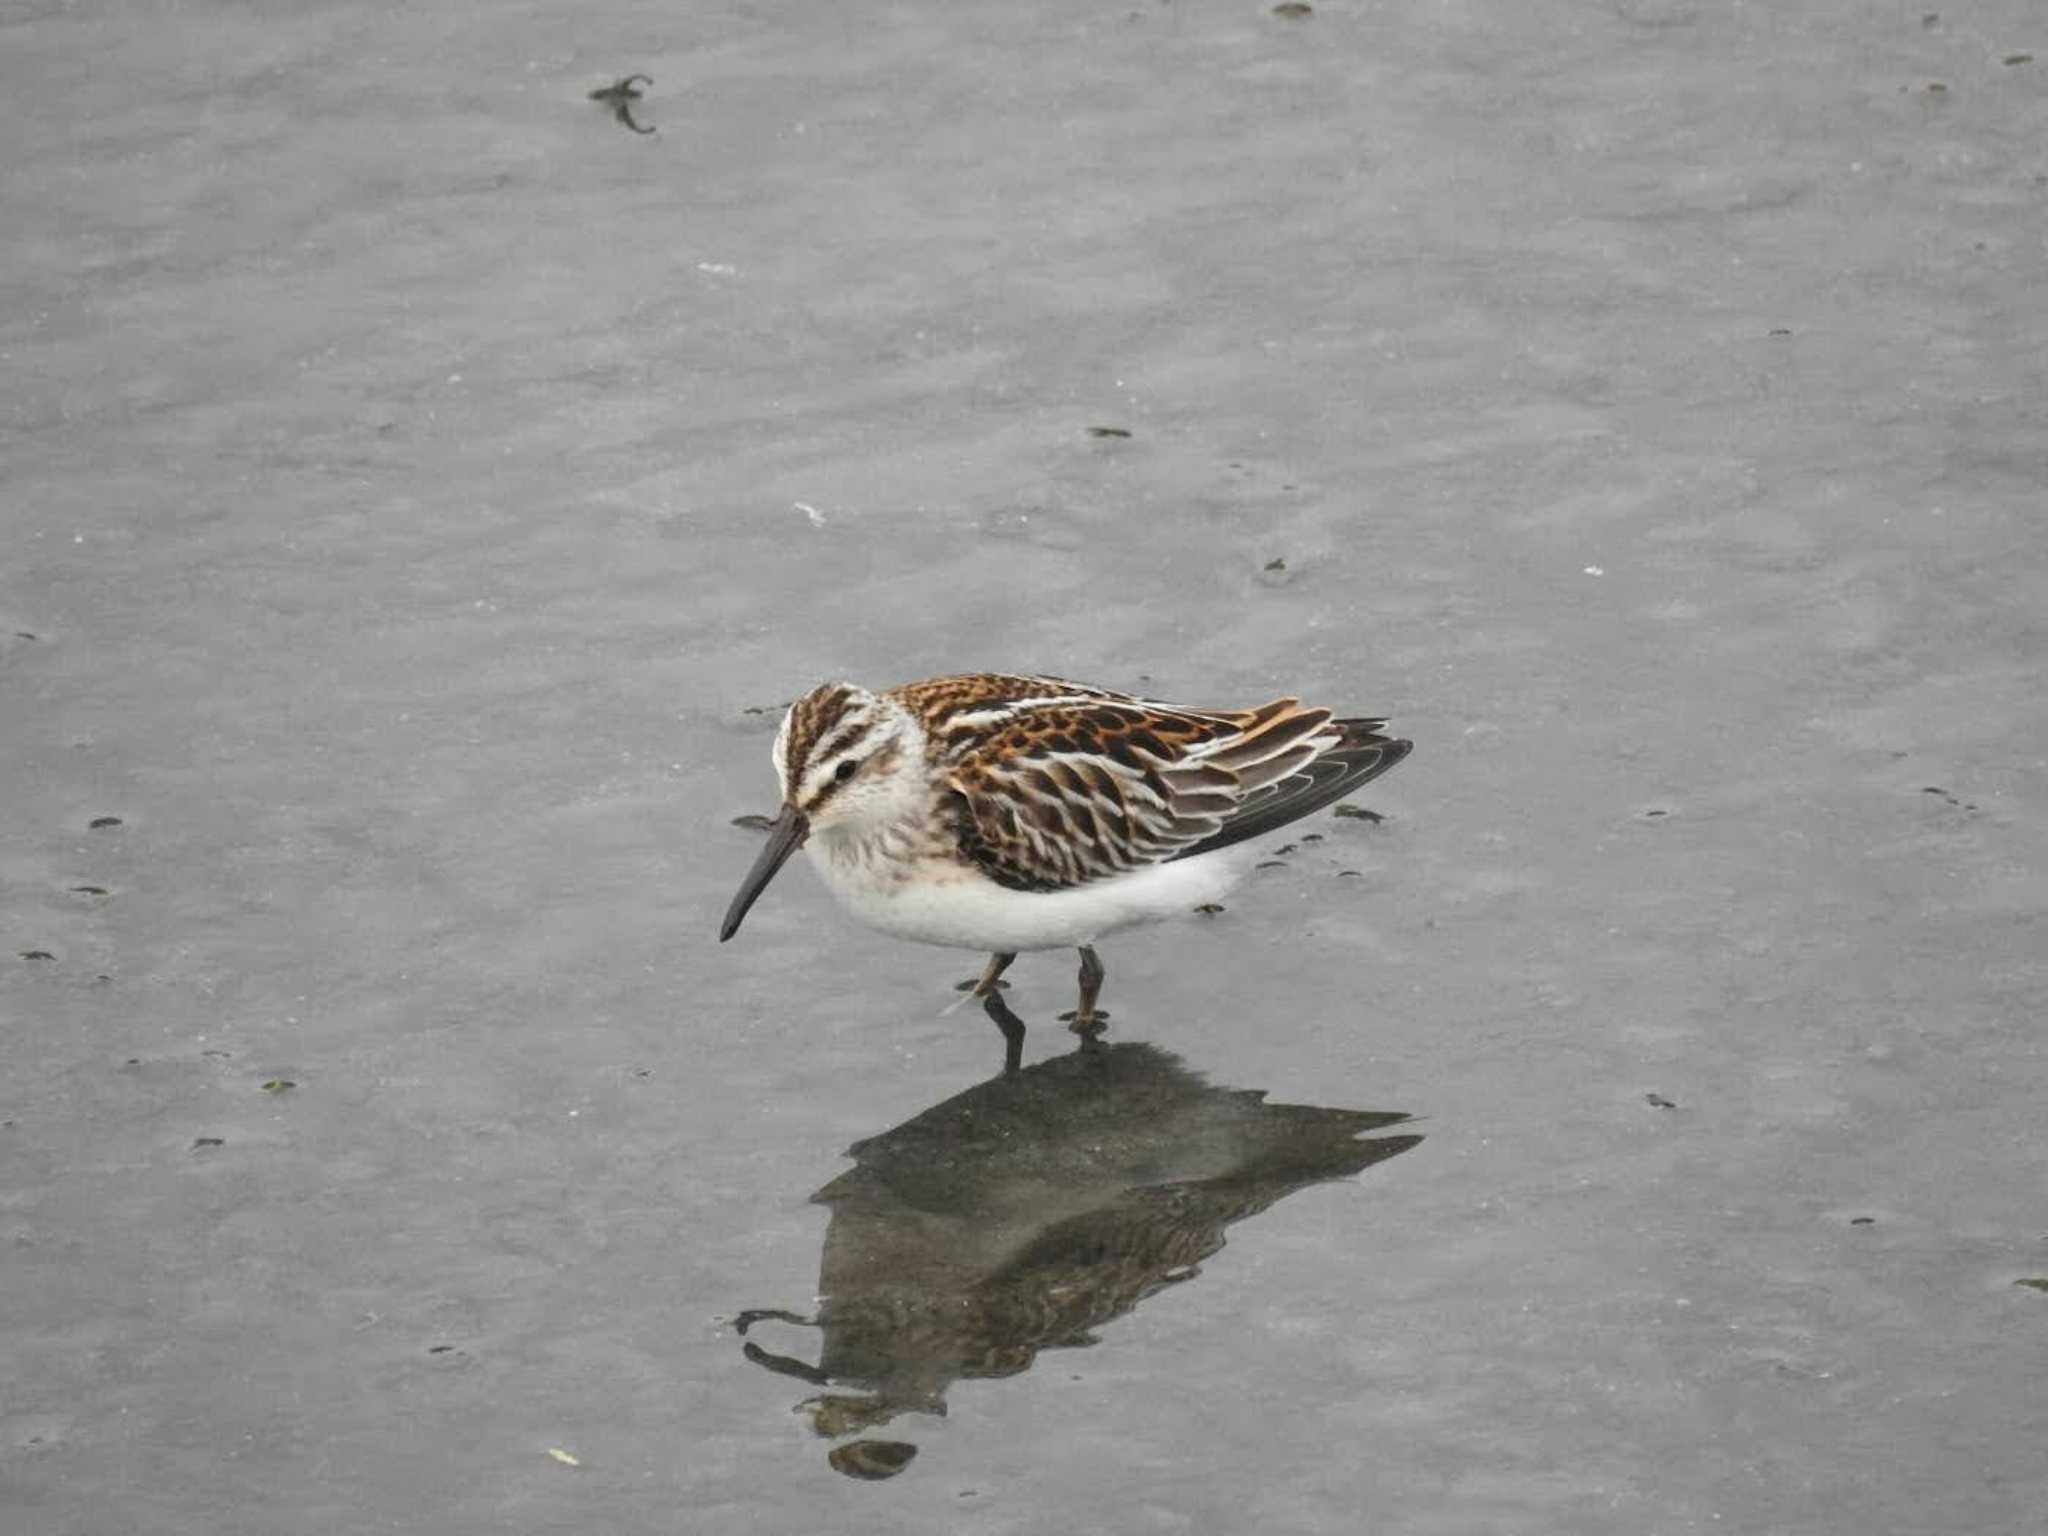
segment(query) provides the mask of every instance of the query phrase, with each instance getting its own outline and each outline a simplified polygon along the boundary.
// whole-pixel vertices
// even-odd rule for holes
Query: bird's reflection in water
[[[1212,1087],[1171,1054],[1141,1042],[1085,1048],[983,1083],[849,1149],[857,1164],[812,1196],[830,1208],[815,1316],[762,1308],[739,1315],[741,1334],[766,1320],[817,1328],[823,1340],[817,1364],[746,1342],[746,1358],[824,1389],[800,1405],[821,1437],[861,1435],[906,1414],[945,1415],[945,1393],[958,1378],[997,1378],[1027,1370],[1041,1350],[1095,1344],[1094,1330],[1166,1287],[1196,1278],[1200,1263],[1223,1247],[1225,1228],[1310,1185],[1351,1175],[1416,1145],[1419,1135],[1361,1136],[1408,1119],[1404,1114],[1265,1103],[1263,1091]],[[852,1477],[893,1477],[917,1454],[914,1444],[862,1438],[835,1446],[830,1464]]]

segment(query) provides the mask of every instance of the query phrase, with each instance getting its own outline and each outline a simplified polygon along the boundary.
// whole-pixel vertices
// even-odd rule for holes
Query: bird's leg
[[[986,998],[1009,987],[1009,983],[1000,979],[1003,973],[1017,956],[1013,953],[993,953],[988,964],[979,978],[961,981],[954,986],[961,995],[940,1011],[942,1016],[949,1015],[973,1000]]]
[[[956,990],[966,993],[972,998],[983,998],[999,988],[1007,989],[1010,984],[999,979],[1016,957],[1013,953],[992,953],[990,961],[979,978],[960,982],[956,985]]]
[[[1090,946],[1080,946],[1079,951],[1081,959],[1079,974],[1079,1006],[1075,1011],[1061,1016],[1069,1022],[1070,1029],[1087,1041],[1093,1041],[1105,1031],[1109,1014],[1097,1009],[1096,1003],[1106,972],[1099,958]]]
[[[992,954],[989,963],[968,996],[982,998],[985,1012],[1002,1032],[1006,1043],[1004,1074],[1014,1076],[1020,1071],[1026,1027],[1002,999],[1000,977],[1016,958],[1015,952]]]
[[[1021,1070],[1022,1051],[1027,1027],[1005,1003],[999,991],[990,991],[984,1000],[984,1010],[1002,1032],[1006,1043],[1004,1069],[1004,1076],[1016,1076]]]
[[[743,1345],[743,1356],[775,1373],[794,1377],[813,1385],[826,1386],[831,1385],[831,1377],[820,1368],[794,1357],[769,1353],[757,1344],[750,1341]]]

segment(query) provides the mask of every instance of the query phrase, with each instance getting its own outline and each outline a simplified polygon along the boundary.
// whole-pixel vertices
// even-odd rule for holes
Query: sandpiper
[[[1067,1019],[1085,1041],[1100,1033],[1107,1016],[1096,1007],[1105,973],[1092,945],[1107,932],[1211,904],[1240,878],[1249,862],[1235,846],[1329,805],[1402,761],[1412,743],[1386,736],[1380,719],[1344,719],[1288,696],[1249,710],[1193,709],[1048,677],[968,673],[913,682],[878,693],[844,682],[822,684],[789,706],[772,750],[783,805],[720,926],[720,942],[733,938],[749,909],[791,854],[806,845],[824,881],[856,920],[897,937],[991,954],[971,992],[1004,1032],[1008,1070],[1020,1063],[1024,1027],[999,996],[999,977],[1021,951],[1076,947],[1081,960],[1079,1006]]]

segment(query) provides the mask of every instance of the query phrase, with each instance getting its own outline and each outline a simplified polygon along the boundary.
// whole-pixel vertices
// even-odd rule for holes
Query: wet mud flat
[[[0,13],[8,234],[0,394],[0,1252],[0,1527],[16,1532],[1245,1530],[1943,1532],[2030,1529],[2048,1497],[2037,1361],[2048,1309],[2038,926],[2047,890],[2040,441],[2048,311],[2039,301],[2048,43],[2030,6],[1729,8],[1669,0],[1388,8],[1154,4],[258,11],[23,4]],[[1072,957],[1020,959],[1002,997],[1030,1027],[1017,1078],[978,1011],[943,1012],[972,961],[858,931],[795,869],[722,951],[715,925],[759,843],[779,704],[833,675],[873,685],[983,666],[1059,673],[1200,705],[1296,694],[1391,720],[1415,756],[1351,807],[1276,837],[1223,909],[1110,941],[1103,1050],[1072,1053]]]

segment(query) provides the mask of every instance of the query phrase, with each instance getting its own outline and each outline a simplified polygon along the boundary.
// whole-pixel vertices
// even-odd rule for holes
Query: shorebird
[[[1066,1019],[1085,1042],[1100,1034],[1107,1016],[1097,1006],[1105,973],[1093,946],[1106,933],[1212,903],[1241,877],[1250,861],[1234,846],[1323,808],[1402,761],[1412,743],[1385,736],[1381,719],[1342,719],[1290,696],[1244,710],[1194,709],[1049,677],[971,674],[932,678],[877,693],[843,681],[820,685],[788,707],[772,751],[783,803],[726,913],[718,936],[729,941],[774,875],[797,849],[807,847],[821,877],[856,921],[903,939],[987,952],[991,959],[969,991],[1004,1032],[1008,1070],[1020,1063],[1025,1028],[1000,997],[1001,976],[1020,952],[1075,947],[1080,957],[1078,1007]]]

